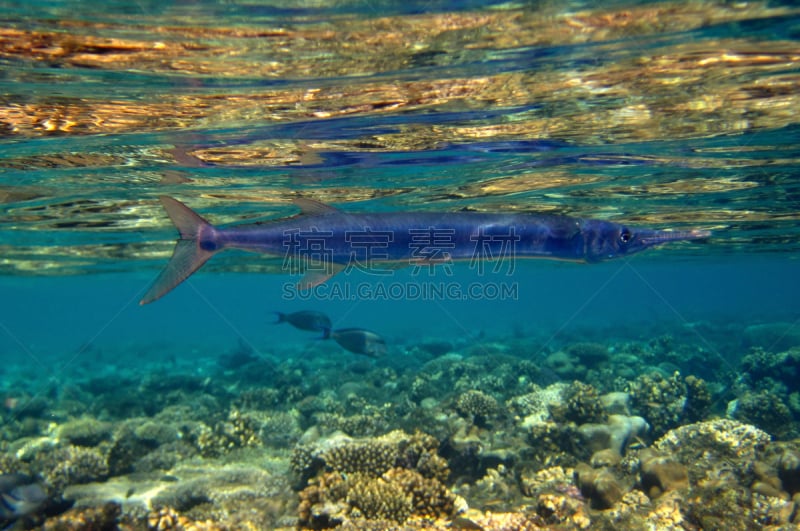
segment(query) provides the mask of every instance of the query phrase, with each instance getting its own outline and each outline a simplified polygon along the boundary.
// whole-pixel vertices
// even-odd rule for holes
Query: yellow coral
[[[410,515],[412,511],[412,496],[404,491],[402,487],[397,483],[380,478],[374,478],[361,474],[357,474],[347,481],[352,484],[345,499],[351,507],[351,515],[368,519],[391,520],[400,523],[404,522]]]

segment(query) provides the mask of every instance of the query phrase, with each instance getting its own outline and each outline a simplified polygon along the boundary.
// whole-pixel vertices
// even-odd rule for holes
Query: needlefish
[[[539,258],[593,263],[628,255],[668,242],[703,239],[711,236],[707,230],[658,230],[638,228],[603,220],[534,213],[426,212],[351,213],[307,198],[296,198],[293,203],[302,210],[299,215],[267,222],[214,226],[181,202],[168,196],[161,196],[160,201],[180,234],[171,259],[139,303],[148,304],[167,294],[217,253],[227,249],[236,249],[283,257],[285,263],[309,264],[297,287],[306,291],[324,282],[349,266],[369,264],[372,268],[388,263],[391,267],[444,263],[459,260],[489,260],[504,256],[511,258]]]

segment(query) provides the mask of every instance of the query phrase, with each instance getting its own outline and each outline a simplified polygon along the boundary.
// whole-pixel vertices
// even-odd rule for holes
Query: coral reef
[[[317,425],[324,426],[327,432],[341,431],[353,437],[360,437],[373,436],[385,431],[389,425],[387,421],[387,415],[383,412],[372,406],[366,406],[363,413],[351,415],[344,415],[333,413],[318,413],[314,415],[314,420]]]
[[[609,415],[606,424],[583,424],[577,428],[590,452],[596,452],[608,449],[619,455],[624,455],[628,445],[640,438],[645,437],[650,427],[643,417],[619,415]]]
[[[534,470],[531,468],[525,468],[521,470],[519,479],[520,483],[520,488],[523,495],[530,498],[534,498],[539,494],[549,492],[572,493],[573,497],[580,495],[578,490],[574,485],[574,470],[570,468],[566,468],[559,466],[545,468],[538,468]]]
[[[572,422],[576,424],[597,423],[602,423],[606,421],[606,414],[597,391],[593,386],[578,381],[574,381],[563,389],[560,403],[550,404],[550,412],[552,419],[559,423]]]
[[[457,496],[447,489],[440,479],[447,476],[446,462],[436,455],[437,441],[430,436],[420,433],[409,435],[402,432],[393,432],[382,437],[363,440],[354,440],[342,437],[318,443],[315,448],[302,447],[294,452],[292,460],[295,470],[306,476],[316,460],[321,460],[324,464],[317,473],[308,479],[300,494],[299,521],[301,527],[317,529],[333,527],[355,520],[403,522],[410,517],[445,517],[454,515],[462,503]]]
[[[744,346],[759,349],[765,348],[777,351],[785,351],[800,345],[800,333],[796,328],[795,323],[783,322],[775,322],[771,323],[765,323],[753,324],[746,326],[742,334],[742,341]],[[773,370],[774,366],[770,364],[764,366],[769,370]],[[796,362],[791,365],[796,367]]]
[[[240,465],[199,467],[183,466],[173,472],[180,480],[162,489],[152,500],[151,505],[156,508],[170,507],[180,512],[198,518],[206,518],[211,505],[222,508],[239,500],[249,501],[254,508],[260,500],[279,495],[286,486],[284,480],[258,468],[247,468]]]
[[[261,420],[257,412],[242,412],[236,409],[231,409],[226,420],[218,422],[211,428],[203,424],[196,427],[200,429],[192,435],[191,439],[201,454],[207,457],[218,457],[240,448],[261,446],[263,442],[260,437]]]
[[[741,363],[741,370],[747,377],[748,382],[755,390],[764,391],[786,393],[800,390],[800,385],[797,380],[800,376],[800,347],[774,352],[769,352],[760,346],[756,346],[743,356]],[[758,343],[758,345],[772,345],[772,343]]]
[[[31,474],[28,465],[22,461],[15,455],[7,453],[0,453],[0,474],[15,473]]]
[[[276,351],[244,365],[219,366],[214,352],[196,372],[209,377],[171,375],[163,365],[139,381],[120,378],[119,407],[90,390],[114,394],[107,381],[75,384],[62,396],[48,394],[38,410],[43,416],[10,414],[0,438],[0,472],[32,473],[56,500],[75,500],[76,509],[43,519],[44,529],[114,526],[124,529],[361,529],[365,530],[518,529],[698,529],[742,526],[785,528],[800,525],[800,443],[793,440],[800,412],[800,389],[793,391],[794,380],[782,373],[781,363],[791,372],[796,349],[774,354],[752,347],[741,362],[746,371],[735,383],[727,373],[711,380],[679,374],[693,354],[679,334],[643,335],[641,340],[598,343],[594,335],[550,353],[550,361],[567,358],[585,379],[550,383],[555,373],[536,360],[522,358],[541,346],[521,336],[511,341],[482,341],[467,349],[454,345],[438,358],[415,345],[408,352],[409,358],[350,363],[343,374],[341,365]],[[272,368],[269,386],[244,373],[262,362]],[[705,420],[729,399],[728,419]],[[302,378],[313,368],[313,381]]]
[[[58,438],[76,446],[85,446],[89,447],[96,446],[102,442],[111,439],[113,432],[113,427],[111,423],[103,422],[93,418],[87,417],[69,421],[60,425],[57,432]]]
[[[394,466],[398,457],[398,451],[397,446],[387,442],[376,440],[368,440],[366,441],[355,441],[335,446],[324,451],[320,456],[328,468],[334,471],[347,474],[360,473],[375,477],[379,476]]]
[[[651,499],[656,498],[668,491],[689,488],[688,468],[670,456],[660,455],[646,448],[639,453],[640,467],[640,484],[642,489]]]
[[[734,419],[757,426],[781,439],[791,438],[800,435],[800,428],[794,420],[791,410],[776,393],[765,391],[758,392],[746,392],[730,406],[729,413]]]
[[[686,416],[688,393],[686,385],[678,372],[673,373],[671,377],[665,377],[659,372],[652,373],[639,376],[635,381],[631,382],[626,390],[631,396],[633,412],[645,418],[650,425],[654,437],[659,437],[672,428],[679,426]]]
[[[565,389],[568,384],[560,383],[556,383],[544,388],[534,385],[534,390],[523,395],[515,396],[511,398],[506,402],[506,406],[510,411],[516,415],[516,419],[522,428],[530,428],[537,424],[550,420],[551,407],[557,406],[563,402]]]
[[[688,375],[685,379],[687,393],[686,412],[686,419],[690,422],[697,422],[705,419],[711,408],[713,398],[706,381],[693,375]]]
[[[458,397],[455,404],[455,408],[458,413],[470,419],[477,424],[485,424],[487,420],[498,412],[498,403],[493,397],[479,390],[469,390]]]
[[[559,350],[548,355],[544,362],[545,367],[554,372],[560,378],[567,381],[576,380],[581,380],[586,376],[587,368],[576,355],[572,355],[562,350]]]
[[[123,423],[116,428],[114,435],[113,440],[108,451],[107,460],[109,471],[112,476],[128,473],[134,469],[134,465],[136,461],[156,449],[156,443],[139,439],[136,435],[136,427],[142,422],[139,420],[132,420]]]
[[[37,465],[46,467],[41,471],[49,484],[59,491],[68,485],[84,483],[103,480],[108,477],[109,469],[105,456],[96,449],[76,446],[56,449],[46,460],[53,464],[49,467],[42,462]]]
[[[615,504],[620,501],[625,493],[625,489],[619,482],[613,473],[606,468],[597,469],[583,462],[576,466],[574,471],[575,477],[575,482],[579,488],[583,496],[590,500],[591,507],[595,509],[608,509],[614,507]]]
[[[270,409],[280,403],[281,398],[281,394],[278,389],[271,387],[256,387],[258,388],[247,389],[241,392],[233,405],[242,410],[265,410]]]
[[[178,440],[180,435],[178,429],[173,425],[169,423],[165,423],[154,420],[145,420],[144,422],[134,427],[133,434],[138,440],[142,441],[146,444],[153,446],[158,446],[164,444],[169,444]]]
[[[587,342],[579,342],[568,345],[564,350],[568,356],[577,358],[583,364],[587,366],[596,366],[608,360],[611,354],[608,346],[599,343]]]
[[[121,514],[121,508],[119,504],[114,502],[109,502],[96,507],[77,507],[70,510],[61,515],[50,518],[49,517],[41,527],[42,531],[61,531],[88,530],[98,530],[102,531],[118,529],[118,520]]]
[[[356,473],[347,478],[347,492],[345,500],[350,507],[349,515],[354,518],[364,518],[368,520],[390,520],[401,524],[409,517],[413,510],[412,495],[405,490],[401,484],[381,477],[375,478],[365,474]]]
[[[528,443],[530,447],[523,455],[537,467],[566,466],[573,466],[579,462],[588,460],[592,452],[584,442],[584,435],[573,425],[561,426],[552,422],[533,425],[528,435]]]

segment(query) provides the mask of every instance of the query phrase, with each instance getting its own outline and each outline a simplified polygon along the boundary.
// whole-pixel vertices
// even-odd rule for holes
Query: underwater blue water
[[[423,294],[408,288],[421,282],[409,272],[399,271],[389,280],[376,281],[365,273],[354,273],[331,282],[318,296],[298,295],[288,277],[234,273],[198,274],[160,302],[143,307],[136,304],[152,279],[149,272],[90,275],[64,278],[4,277],[1,281],[6,303],[0,309],[0,350],[7,365],[23,365],[54,378],[84,378],[101,369],[137,370],[142,364],[169,365],[180,359],[189,368],[196,359],[213,366],[218,357],[243,341],[264,356],[343,356],[336,348],[320,344],[315,335],[274,324],[274,311],[288,312],[309,309],[327,312],[336,328],[355,326],[379,331],[389,344],[390,359],[377,362],[414,371],[414,359],[404,360],[406,349],[422,339],[464,340],[466,344],[505,340],[516,335],[535,338],[541,348],[527,353],[532,360],[542,360],[552,349],[576,340],[640,340],[671,334],[705,349],[710,364],[734,363],[744,348],[739,344],[726,345],[733,351],[725,351],[716,338],[692,327],[702,322],[740,327],[769,322],[796,323],[800,286],[796,280],[797,262],[782,257],[734,256],[673,260],[664,252],[658,256],[592,265],[524,262],[517,265],[513,274],[479,274],[460,264],[452,276],[435,275],[421,280],[429,287],[443,281],[449,289],[458,286],[461,291],[434,293],[436,300],[422,300]],[[350,300],[352,286],[368,287],[375,299]],[[34,391],[40,383],[37,377],[28,391]],[[477,285],[490,289],[468,292]],[[463,294],[468,300],[453,300]]]
[[[460,356],[490,358],[495,348],[542,368],[541,386],[562,379],[547,364],[548,356],[573,343],[592,342],[613,349],[667,343],[686,359],[656,359],[651,367],[668,376],[676,370],[711,381],[716,416],[737,396],[742,358],[755,346],[772,353],[800,347],[800,13],[794,1],[753,3],[632,1],[592,2],[407,1],[299,2],[71,1],[0,2],[4,27],[0,29],[0,395],[4,450],[14,442],[26,402],[45,396],[52,404],[87,382],[189,375],[231,383],[217,413],[222,419],[237,392],[274,385],[269,375],[241,374],[221,362],[226,355],[245,352],[298,370],[310,403],[315,377],[338,370],[344,394],[369,370],[392,369],[406,383],[438,354],[421,355],[423,343],[445,342]],[[178,234],[157,199],[164,195],[177,198],[216,225],[263,221],[297,215],[294,197],[314,198],[349,212],[430,211],[547,212],[659,229],[711,230],[710,238],[668,244],[636,255],[594,264],[519,259],[480,271],[466,263],[433,267],[433,274],[405,267],[381,276],[358,272],[341,273],[307,295],[296,291],[299,275],[279,271],[282,258],[224,252],[161,299],[140,307],[139,301],[168,261]],[[275,312],[324,311],[338,328],[359,327],[376,332],[387,342],[388,354],[377,360],[351,353],[314,334],[276,323]],[[55,405],[45,413],[57,424],[69,416]],[[376,407],[396,397],[390,394],[364,399]],[[40,417],[39,431],[24,437],[51,435]],[[653,16],[643,23],[628,11]],[[81,414],[99,414],[88,402]]]
[[[750,323],[777,320],[798,325],[800,293],[797,214],[800,203],[800,129],[797,124],[673,140],[667,137],[644,141],[623,138],[599,143],[566,137],[457,140],[415,150],[321,150],[312,162],[264,166],[183,162],[145,155],[147,150],[172,145],[195,149],[248,147],[267,140],[346,141],[402,133],[415,126],[471,126],[558,113],[559,100],[510,106],[485,105],[278,122],[254,120],[116,134],[35,136],[4,135],[0,140],[5,161],[64,153],[119,153],[124,160],[110,166],[76,167],[8,165],[0,173],[4,191],[31,191],[31,196],[4,203],[0,235],[9,252],[15,247],[118,245],[124,251],[79,260],[62,255],[53,259],[71,275],[48,277],[12,274],[2,277],[4,305],[0,306],[0,355],[10,363],[75,364],[95,349],[113,352],[119,362],[137,363],[140,353],[168,346],[173,357],[214,356],[240,339],[264,351],[277,345],[304,348],[309,338],[269,325],[272,311],[316,309],[328,312],[338,324],[374,328],[390,339],[392,356],[401,356],[409,336],[498,338],[513,333],[541,335],[543,352],[570,333],[640,336],[702,320]],[[404,188],[406,192],[347,205],[354,211],[480,208],[542,209],[649,225],[648,216],[661,213],[659,226],[712,228],[710,241],[661,249],[628,261],[588,266],[545,263],[519,263],[513,275],[481,275],[459,266],[454,277],[439,276],[422,281],[503,284],[515,291],[507,300],[406,300],[406,293],[390,295],[391,300],[283,300],[281,294],[296,279],[276,274],[258,275],[218,271],[250,257],[220,257],[161,302],[141,308],[134,304],[165,260],[174,231],[162,216],[137,229],[137,212],[90,211],[94,202],[151,200],[158,194],[176,194],[191,204],[192,196],[241,192],[250,197],[292,191],[306,194],[358,186],[388,191]],[[258,25],[298,27],[337,17],[373,17],[492,9],[493,3],[412,2],[381,4],[370,2],[310,8],[204,3],[108,3],[100,10],[81,4],[52,2],[26,5],[5,3],[5,13],[18,29],[48,27],[63,19],[121,25],[111,34],[149,38],[124,24]],[[55,97],[134,100],[174,95],[340,86],[343,77],[267,78],[240,76],[192,76],[137,70],[58,68],[45,62],[26,62],[5,56],[0,87],[10,102],[23,93],[29,102]],[[547,69],[595,68],[636,56],[644,48],[663,49],[689,38],[712,42],[721,36],[776,40],[796,37],[797,14],[752,25],[718,24],[680,32],[635,36],[634,47],[615,41],[496,50],[484,58],[373,73],[372,79],[409,80]],[[498,177],[512,178],[551,170],[594,179],[545,188],[519,189],[502,196],[453,195],[470,184]],[[292,207],[265,208],[248,200],[207,205],[202,211],[211,221],[289,215]],[[124,246],[163,241],[159,258],[139,259]],[[195,183],[160,186],[152,179],[173,168]],[[648,193],[649,188],[683,181],[700,183],[701,190]],[[727,180],[749,186],[702,190],[703,180]],[[368,276],[336,278],[335,283],[386,283]],[[391,278],[406,287],[420,279],[398,270]],[[763,221],[737,220],[735,211],[761,212]],[[588,101],[588,109],[614,102],[601,96]],[[29,214],[50,209],[55,214],[38,219]],[[731,218],[715,211],[733,207]],[[588,5],[573,3],[568,7],[577,12]],[[797,73],[797,64],[787,65],[786,74]],[[55,86],[45,80],[62,78]]]
[[[91,245],[112,246],[119,251],[86,256],[57,253],[51,261],[67,275],[38,277],[38,266],[6,269],[0,318],[0,354],[11,363],[26,363],[28,354],[55,362],[82,356],[87,344],[119,352],[171,343],[174,356],[191,358],[196,348],[208,355],[241,338],[259,347],[308,341],[305,336],[288,334],[269,325],[269,312],[311,307],[376,330],[400,343],[409,334],[456,336],[485,333],[499,337],[515,329],[548,337],[577,328],[635,335],[642,326],[679,326],[702,319],[747,322],[774,319],[797,324],[800,287],[797,272],[800,195],[800,128],[795,121],[732,132],[716,131],[710,115],[708,135],[640,140],[610,131],[604,141],[577,136],[458,139],[411,150],[322,148],[311,162],[262,166],[166,159],[147,150],[254,147],[258,142],[288,140],[341,142],[407,133],[413,127],[476,127],[573,112],[560,110],[571,102],[556,99],[509,105],[473,102],[386,113],[275,121],[264,118],[222,120],[117,133],[28,135],[8,131],[0,137],[1,158],[8,162],[0,172],[0,185],[12,197],[3,203],[0,233],[9,265],[53,246],[69,250]],[[455,278],[463,282],[507,282],[516,287],[514,300],[373,301],[281,300],[285,276],[220,272],[243,258],[222,256],[161,302],[141,309],[134,302],[165,261],[174,231],[160,211],[102,209],[102,204],[153,201],[160,194],[177,195],[191,204],[193,197],[242,194],[246,199],[206,204],[201,212],[213,221],[285,216],[294,211],[285,204],[264,206],[251,198],[298,192],[308,195],[360,187],[387,194],[347,205],[352,211],[491,209],[547,210],[645,225],[711,228],[710,241],[661,249],[628,262],[586,266],[539,263],[520,264],[513,276],[469,276],[475,272],[460,267]],[[153,40],[146,28],[267,26],[299,29],[332,20],[509,9],[496,2],[347,2],[318,7],[141,1],[104,3],[101,9],[81,2],[2,3],[5,16],[16,30],[66,28],[65,20],[98,25],[98,34]],[[134,68],[91,68],[16,57],[9,52],[2,57],[0,84],[6,109],[41,101],[148,101],[169,95],[256,94],[261,90],[319,89],[347,85],[347,77],[206,75]],[[797,42],[798,14],[789,10],[781,17],[721,23],[618,40],[494,49],[443,64],[430,63],[355,75],[353,81],[400,82],[546,70],[580,72],[631,59],[646,50],[663,50],[693,39],[712,48],[718,38]],[[497,178],[522,178],[531,173],[548,180],[548,170],[579,179],[552,187],[517,187],[505,194],[459,193],[473,184]],[[117,154],[116,163],[73,167],[35,163],[38,158],[66,153]],[[577,105],[585,111],[619,103],[619,96],[598,94]],[[158,259],[125,249],[133,243],[143,247],[152,242],[160,243]],[[166,170],[179,170],[190,184],[158,184]],[[681,182],[700,183],[688,191],[664,189]],[[586,10],[591,3],[572,2],[562,12]],[[614,2],[607,9],[660,4]],[[782,75],[797,75],[798,64],[786,63]],[[703,181],[722,183],[704,190]]]

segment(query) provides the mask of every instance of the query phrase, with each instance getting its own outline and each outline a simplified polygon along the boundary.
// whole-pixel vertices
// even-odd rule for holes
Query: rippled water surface
[[[178,196],[219,222],[294,214],[289,199],[303,194],[361,211],[431,209],[437,210],[552,211],[649,225],[713,229],[713,240],[681,248],[690,254],[767,253],[795,254],[798,249],[799,132],[797,120],[800,15],[792,3],[666,2],[612,3],[600,10],[578,2],[497,3],[423,2],[386,3],[369,2],[294,5],[185,2],[108,2],[101,10],[85,2],[3,3],[5,24],[0,33],[0,225],[4,271],[8,274],[54,274],[153,267],[168,254],[173,233],[155,197],[162,194]]]

